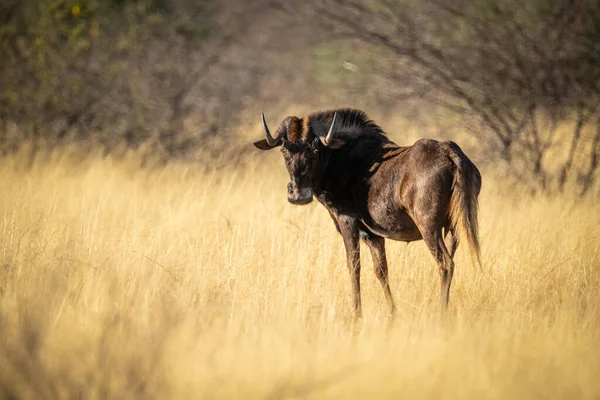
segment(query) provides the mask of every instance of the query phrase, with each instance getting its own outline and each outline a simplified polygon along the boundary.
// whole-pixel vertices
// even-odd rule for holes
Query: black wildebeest
[[[401,147],[389,140],[380,127],[370,120],[363,111],[351,109],[341,109],[310,114],[302,118],[288,117],[283,121],[273,137],[262,114],[262,121],[266,139],[253,143],[258,149],[267,150],[280,146],[290,178],[288,186],[288,201],[294,204],[309,204],[314,196],[329,212],[344,241],[353,290],[353,306],[356,317],[361,316],[360,277],[360,237],[370,248],[377,277],[380,281],[392,314],[396,311],[388,281],[388,269],[384,244],[384,238],[408,242],[423,239],[439,265],[441,278],[441,307],[443,315],[447,307],[454,266],[453,258],[459,242],[459,233],[465,236],[471,251],[479,259],[478,225],[477,218],[478,196],[481,186],[481,174],[456,143],[423,139],[408,147]],[[450,251],[446,246],[444,238],[450,232]]]

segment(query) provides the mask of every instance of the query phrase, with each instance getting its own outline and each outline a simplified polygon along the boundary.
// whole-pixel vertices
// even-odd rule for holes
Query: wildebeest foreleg
[[[338,216],[337,220],[340,231],[343,238],[346,252],[347,264],[349,271],[352,284],[353,298],[353,310],[356,318],[360,318],[362,314],[361,307],[360,280],[360,271],[361,267],[360,262],[360,251],[359,236],[358,221],[354,218],[346,216]]]
[[[389,307],[391,316],[395,315],[396,307],[390,289],[388,277],[388,267],[385,250],[385,238],[373,235],[364,232],[361,237],[365,243],[369,246],[373,262],[375,273],[381,284]]]

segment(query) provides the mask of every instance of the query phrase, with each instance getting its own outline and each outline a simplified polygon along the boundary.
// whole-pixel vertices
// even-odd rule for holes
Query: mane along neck
[[[318,136],[325,135],[332,123],[334,114],[336,115],[335,133],[335,137],[345,140],[350,140],[359,138],[363,136],[379,135],[385,137],[383,130],[368,117],[366,113],[361,110],[346,108],[313,113],[304,119],[304,136],[308,141],[313,135]]]

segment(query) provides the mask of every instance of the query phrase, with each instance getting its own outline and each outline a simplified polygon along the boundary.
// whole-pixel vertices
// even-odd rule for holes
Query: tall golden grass
[[[73,154],[57,153],[25,161],[22,153],[1,161],[0,170],[0,398],[124,398],[196,399],[215,398],[498,398],[600,398],[600,209],[595,199],[527,197],[494,181],[493,174],[483,170],[484,185],[479,201],[483,267],[481,271],[470,264],[467,249],[459,247],[447,326],[439,324],[439,278],[435,263],[422,242],[407,244],[388,242],[391,287],[399,308],[396,320],[389,321],[384,297],[373,271],[368,251],[363,251],[363,320],[353,324],[350,309],[350,286],[341,239],[325,211],[317,202],[300,208],[287,203],[285,191],[287,176],[279,155],[257,154],[234,167],[204,168],[174,164],[154,169],[137,169],[135,160],[91,156],[79,161]]]

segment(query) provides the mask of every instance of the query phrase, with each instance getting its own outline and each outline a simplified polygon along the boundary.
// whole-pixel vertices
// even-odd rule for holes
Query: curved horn
[[[328,146],[332,143],[332,141],[334,134],[334,128],[336,120],[337,113],[334,113],[333,119],[331,125],[327,134],[325,138],[324,143],[327,147]]]
[[[268,145],[272,147],[276,145],[282,137],[284,133],[283,129],[278,135],[275,139],[271,134],[265,119],[264,113],[261,113],[261,118],[266,138]]]

